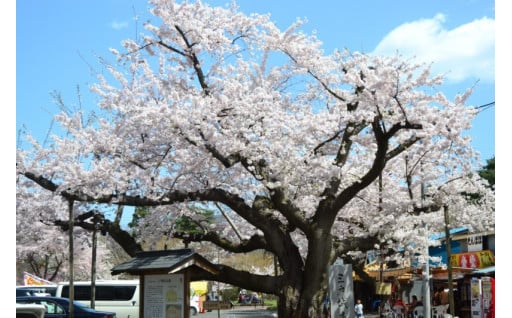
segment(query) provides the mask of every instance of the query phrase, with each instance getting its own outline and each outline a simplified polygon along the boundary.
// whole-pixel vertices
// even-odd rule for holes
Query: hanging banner
[[[451,255],[450,262],[453,267],[468,268],[484,268],[494,266],[495,262],[493,253],[489,250],[482,250],[484,251],[462,253],[456,254]]]
[[[24,271],[23,276],[24,285],[28,286],[37,285],[54,285],[56,284],[52,282],[44,279],[32,274],[25,272]]]
[[[494,307],[495,299],[495,283],[494,278],[490,277],[481,277],[482,293],[483,313],[483,317],[488,318],[495,318],[495,305]]]

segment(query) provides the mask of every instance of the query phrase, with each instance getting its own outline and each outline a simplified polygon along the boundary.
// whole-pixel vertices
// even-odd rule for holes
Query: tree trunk
[[[304,292],[300,293],[300,291],[294,290],[291,288],[284,288],[286,292],[279,296],[278,305],[278,317],[303,318],[325,318],[323,311],[323,300],[325,296],[325,290],[319,290],[315,291],[310,299],[306,299],[304,296]]]
[[[285,292],[279,297],[278,306],[278,311],[279,317],[290,317],[303,318],[314,317],[318,318],[325,317],[323,310],[323,305],[328,286],[328,280],[327,273],[330,259],[332,259],[332,237],[327,229],[317,228],[310,238],[310,243],[304,269],[301,269],[302,281],[301,286],[297,285],[296,281],[290,280],[283,289]],[[296,286],[295,290],[292,286]]]

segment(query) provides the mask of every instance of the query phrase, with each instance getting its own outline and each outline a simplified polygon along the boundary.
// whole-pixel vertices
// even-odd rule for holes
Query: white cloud
[[[114,21],[112,22],[111,23],[111,27],[116,30],[118,30],[123,29],[128,27],[128,22],[122,22]]]
[[[485,17],[462,25],[450,30],[444,29],[445,16],[441,13],[430,19],[423,19],[400,25],[384,37],[372,54],[385,55],[392,55],[398,53],[407,58],[414,57],[419,62],[433,63],[432,70],[434,74],[443,73],[449,81],[458,82],[468,79],[476,79],[484,81],[494,81],[495,53],[495,20]]]

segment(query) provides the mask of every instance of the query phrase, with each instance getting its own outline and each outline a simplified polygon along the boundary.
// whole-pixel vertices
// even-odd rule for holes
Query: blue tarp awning
[[[473,274],[486,274],[490,273],[495,272],[495,266],[491,266],[489,267],[488,267],[480,269],[473,271]]]
[[[459,227],[461,228],[454,228],[449,230],[450,235],[458,234],[460,233],[467,232],[468,230],[468,229],[464,227]],[[433,234],[429,236],[429,239],[432,240],[437,240],[444,239],[445,237],[445,232],[441,232],[439,233]]]

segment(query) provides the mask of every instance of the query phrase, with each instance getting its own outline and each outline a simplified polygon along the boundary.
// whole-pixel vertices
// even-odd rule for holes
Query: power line
[[[489,108],[494,106],[495,105],[495,101],[482,105],[475,107],[479,112],[481,112]]]

